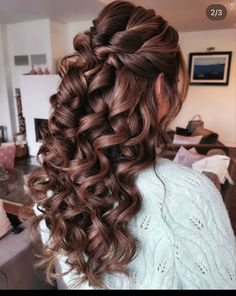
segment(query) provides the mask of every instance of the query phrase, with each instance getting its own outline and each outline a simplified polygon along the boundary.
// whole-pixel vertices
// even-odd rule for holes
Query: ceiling
[[[0,23],[12,23],[28,21],[39,19],[49,18],[55,21],[65,23],[76,21],[90,20],[94,18],[104,6],[104,4],[97,0],[0,0]]]
[[[236,0],[152,0],[129,0],[136,4],[141,5],[147,8],[154,8],[156,12],[168,20],[170,24],[174,26],[180,32],[188,31],[209,30],[231,28],[236,27]],[[65,23],[76,21],[82,21],[94,19],[104,5],[113,1],[107,0],[0,0],[0,23],[14,23],[34,20],[48,18],[58,22]],[[225,19],[220,21],[212,21],[207,18],[205,12],[208,5],[216,3],[225,5],[228,9],[228,13]]]

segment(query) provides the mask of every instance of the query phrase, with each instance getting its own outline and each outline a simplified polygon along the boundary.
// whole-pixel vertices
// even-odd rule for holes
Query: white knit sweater
[[[156,165],[157,177],[152,167],[140,173],[136,179],[136,183],[143,200],[141,209],[137,216],[130,222],[130,230],[139,241],[138,256],[129,264],[130,278],[120,274],[108,275],[103,276],[107,287],[111,289],[236,289],[236,248],[235,239],[226,209],[221,196],[211,181],[203,175],[190,169],[178,165],[167,159],[160,159]],[[73,271],[58,280],[58,289],[94,289],[86,283],[79,286],[72,283],[77,275]],[[48,230],[43,220],[40,226],[43,243],[48,243]],[[63,256],[58,256],[58,262],[57,271],[66,271],[68,267]],[[35,213],[40,214],[37,209]]]

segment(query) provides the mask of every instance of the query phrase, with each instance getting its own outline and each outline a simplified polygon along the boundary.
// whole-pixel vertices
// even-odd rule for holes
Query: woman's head
[[[84,74],[87,82],[88,92],[93,92],[98,87],[105,89],[111,89],[115,86],[114,83],[123,85],[122,78],[128,84],[134,81],[139,84],[129,88],[129,94],[134,90],[137,103],[139,105],[138,96],[142,92],[146,92],[152,88],[154,92],[155,99],[150,106],[156,105],[154,109],[158,114],[159,104],[167,100],[170,105],[162,128],[167,126],[174,118],[180,110],[183,101],[186,96],[188,87],[188,77],[186,68],[178,42],[179,40],[178,34],[174,28],[165,20],[160,16],[155,14],[154,10],[144,8],[125,1],[115,1],[105,7],[98,17],[93,22],[93,27],[88,31],[83,34],[78,34],[74,39],[74,47],[77,51],[76,55],[70,56],[65,58],[62,63],[62,76],[68,65],[79,67]],[[162,97],[157,97],[157,93],[155,88],[158,76],[162,76],[162,87],[159,93]],[[178,89],[178,82],[181,78],[181,84]],[[93,83],[89,82],[93,79]]]
[[[116,1],[106,6],[93,22],[93,27],[83,34],[78,34],[74,39],[75,53],[63,59],[61,69],[62,81],[56,94],[51,97],[50,101],[52,108],[47,129],[43,130],[43,143],[39,151],[41,167],[30,176],[29,187],[33,202],[38,204],[43,216],[36,217],[33,224],[36,228],[41,219],[45,219],[51,234],[51,245],[42,247],[43,258],[42,263],[48,266],[46,270],[48,279],[52,278],[56,259],[55,254],[60,253],[67,256],[70,267],[82,273],[93,286],[103,286],[102,277],[104,273],[122,272],[127,273],[127,265],[134,257],[138,243],[128,230],[128,223],[138,212],[141,206],[141,197],[135,185],[135,175],[156,162],[157,150],[165,144],[165,128],[178,112],[186,95],[188,81],[186,68],[178,42],[178,34],[161,16],[157,16],[153,10],[147,10],[127,2]],[[47,198],[47,190],[53,190],[53,197]],[[180,78],[181,86],[177,84]]]

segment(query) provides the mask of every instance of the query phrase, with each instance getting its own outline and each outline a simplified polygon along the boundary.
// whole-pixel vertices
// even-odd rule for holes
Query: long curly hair
[[[51,110],[47,126],[42,130],[43,142],[38,153],[39,167],[31,174],[28,183],[31,200],[31,208],[36,205],[42,214],[32,218],[33,233],[37,231],[40,221],[45,220],[50,232],[50,244],[40,244],[40,264],[45,267],[46,278],[49,282],[62,274],[55,273],[55,268],[58,254],[65,255],[71,271],[77,271],[81,276],[77,283],[88,281],[93,287],[105,287],[102,277],[105,273],[119,272],[129,275],[128,264],[136,256],[138,242],[131,234],[128,228],[129,222],[138,213],[142,203],[141,197],[135,185],[135,176],[143,170],[155,164],[157,159],[166,146],[166,127],[179,111],[186,96],[188,87],[188,75],[180,47],[178,33],[168,22],[152,10],[123,1],[115,1],[105,7],[94,21],[89,31],[76,35],[73,41],[75,52],[62,60],[60,73],[62,80],[56,93],[50,97]],[[170,108],[163,118],[158,119],[158,100],[155,90],[155,83],[159,73],[164,73],[164,89]],[[183,79],[182,87],[178,88],[178,76],[180,72]],[[52,197],[47,195],[49,190],[53,190]]]

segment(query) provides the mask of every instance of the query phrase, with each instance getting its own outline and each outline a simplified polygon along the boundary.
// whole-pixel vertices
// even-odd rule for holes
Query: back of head
[[[127,266],[136,253],[137,243],[128,230],[128,223],[139,211],[141,204],[141,197],[135,185],[135,175],[144,169],[155,164],[158,155],[157,150],[165,144],[165,128],[178,112],[186,95],[188,81],[186,68],[178,42],[178,32],[152,10],[121,1],[115,1],[105,7],[94,22],[91,29],[82,34],[78,34],[74,39],[75,53],[64,58],[61,65],[61,83],[56,94],[51,97],[52,110],[49,120],[48,128],[43,131],[43,143],[39,151],[41,167],[32,174],[29,183],[33,204],[37,203],[42,212],[41,216],[34,218],[35,229],[41,220],[45,219],[51,234],[51,246],[41,246],[43,255],[42,264],[46,265],[47,278],[50,279],[56,276],[53,271],[58,253],[66,255],[71,268],[84,275],[83,279],[98,287],[103,287],[102,275],[106,273],[121,272],[128,274]],[[155,90],[155,81],[160,73],[164,73],[164,91],[169,103],[169,111],[159,121],[158,114],[158,100]],[[45,199],[48,190],[53,190],[53,196]],[[182,87],[178,88],[178,79],[181,75]]]

